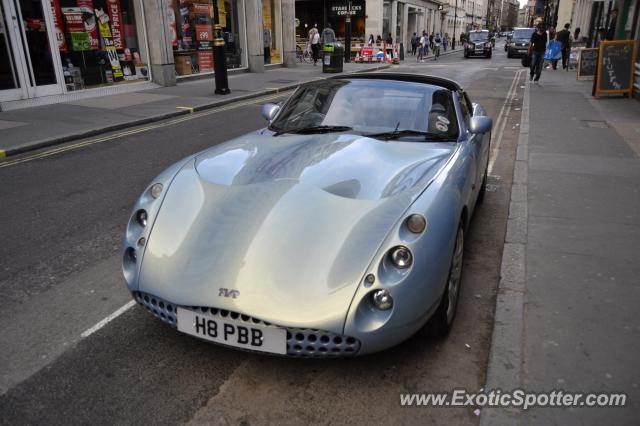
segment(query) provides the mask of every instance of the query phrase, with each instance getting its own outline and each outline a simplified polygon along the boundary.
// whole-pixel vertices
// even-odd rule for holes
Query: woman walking
[[[319,47],[320,36],[318,30],[314,26],[309,32],[309,42],[311,46],[313,62],[316,67],[319,55]]]

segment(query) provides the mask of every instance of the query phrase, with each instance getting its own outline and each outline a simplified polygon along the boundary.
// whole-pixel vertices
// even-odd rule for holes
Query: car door
[[[463,93],[459,93],[459,102],[467,134],[469,156],[472,162],[471,172],[472,188],[475,197],[477,195],[482,179],[484,171],[484,167],[480,167],[481,161],[483,135],[471,134],[468,129],[470,120],[472,113],[471,104],[468,100],[468,97]]]

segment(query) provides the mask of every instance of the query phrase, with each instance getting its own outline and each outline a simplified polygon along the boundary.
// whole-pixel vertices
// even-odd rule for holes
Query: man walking
[[[530,72],[530,82],[533,80],[535,84],[538,84],[542,72],[544,57],[547,41],[547,34],[544,30],[541,22],[539,22],[536,27],[536,31],[532,34],[529,47],[528,53],[531,57]]]
[[[568,59],[570,51],[571,45],[571,37],[569,29],[571,24],[566,23],[563,30],[562,30],[557,33],[556,40],[561,43],[562,47],[562,68],[568,71]]]

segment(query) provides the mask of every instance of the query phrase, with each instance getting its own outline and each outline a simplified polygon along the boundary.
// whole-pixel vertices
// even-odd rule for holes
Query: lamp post
[[[225,42],[222,36],[219,14],[218,0],[214,0],[213,4],[214,6],[214,43],[213,52],[214,56],[215,86],[215,94],[220,94],[225,95],[230,93],[230,90],[228,86],[228,79],[225,52]]]
[[[456,49],[455,48],[456,38],[456,32],[457,16],[458,0],[455,1],[454,18],[453,36],[452,39],[452,50]]]
[[[351,1],[349,1],[346,15],[345,24],[345,62],[350,62],[351,52]]]

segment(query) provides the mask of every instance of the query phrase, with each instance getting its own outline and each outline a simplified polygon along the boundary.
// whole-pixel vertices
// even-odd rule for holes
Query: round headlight
[[[382,290],[377,290],[372,293],[372,301],[375,307],[381,310],[390,310],[393,306],[393,299],[390,294],[388,290],[384,289],[380,289]]]
[[[158,198],[161,194],[163,190],[163,186],[161,183],[157,183],[153,185],[150,190],[151,196],[154,198]]]
[[[422,233],[426,227],[426,220],[424,216],[417,214],[413,214],[408,217],[406,222],[408,229],[413,233],[418,234]]]
[[[401,246],[397,246],[390,250],[389,255],[392,262],[397,268],[402,269],[407,268],[411,265],[412,261],[412,255],[410,251],[407,247]]]
[[[148,216],[146,211],[142,209],[136,212],[136,222],[143,227],[146,227],[148,219]]]

